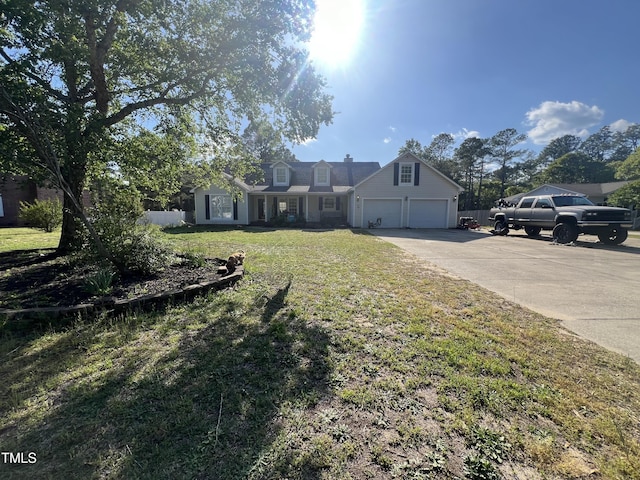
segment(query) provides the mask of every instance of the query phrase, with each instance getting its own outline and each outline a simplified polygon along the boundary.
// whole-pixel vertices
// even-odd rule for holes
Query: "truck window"
[[[588,205],[593,205],[593,203],[585,197],[579,196],[574,196],[569,195],[565,196],[552,196],[553,200],[556,206],[560,207],[565,206]]]
[[[551,203],[548,199],[544,198],[539,198],[541,199],[538,199],[534,207],[535,208],[551,208]]]
[[[535,198],[529,197],[527,197],[523,199],[519,207],[520,208],[531,208]]]

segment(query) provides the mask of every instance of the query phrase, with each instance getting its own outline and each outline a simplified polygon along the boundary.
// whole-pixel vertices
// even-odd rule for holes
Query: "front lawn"
[[[242,248],[247,254],[245,278],[234,288],[159,312],[79,320],[65,329],[48,328],[25,336],[0,332],[0,451],[35,453],[36,463],[0,464],[0,478],[296,479],[557,478],[640,478],[640,367],[630,359],[605,350],[560,328],[558,323],[508,302],[496,304],[494,295],[466,281],[453,278],[364,231],[325,231],[181,228],[165,234],[181,250],[216,256]],[[4,230],[0,230],[0,246],[4,247]]]

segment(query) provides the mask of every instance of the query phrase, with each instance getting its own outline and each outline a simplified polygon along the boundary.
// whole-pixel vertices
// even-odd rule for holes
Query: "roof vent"
[[[345,159],[344,157],[344,162],[347,163],[349,163],[353,162],[353,157],[349,156],[351,155],[347,153]]]

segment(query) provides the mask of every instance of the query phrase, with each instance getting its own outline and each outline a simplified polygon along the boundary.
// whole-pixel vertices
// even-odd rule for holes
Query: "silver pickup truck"
[[[626,240],[631,223],[631,210],[622,208],[603,206],[596,206],[584,196],[576,195],[541,195],[523,197],[516,206],[508,206],[502,201],[498,201],[498,207],[491,209],[490,214],[490,221],[494,222],[494,232],[506,235],[510,228],[518,229],[523,228],[529,236],[537,236],[543,230],[552,230],[554,241],[564,244],[574,242],[580,233],[597,235],[601,242],[609,244],[620,244]]]

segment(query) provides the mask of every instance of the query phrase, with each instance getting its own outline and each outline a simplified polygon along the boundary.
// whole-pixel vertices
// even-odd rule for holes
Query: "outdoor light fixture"
[[[453,201],[456,201],[457,200],[457,196],[455,194],[453,197]]]
[[[358,196],[360,195],[356,196],[356,199],[359,203],[360,199],[360,196]]]

